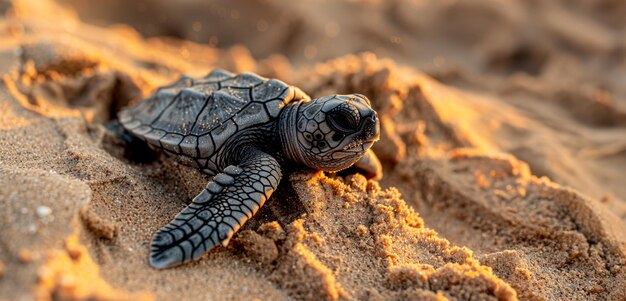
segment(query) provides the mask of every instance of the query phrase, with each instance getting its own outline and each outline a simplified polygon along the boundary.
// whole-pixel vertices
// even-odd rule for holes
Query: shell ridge
[[[205,101],[205,102],[202,107],[198,112],[196,115],[194,122],[190,128],[189,133],[185,136],[192,135],[193,135],[193,130],[195,127],[201,114],[207,106],[211,101],[213,97],[212,95],[208,95],[208,96]]]
[[[151,128],[154,124],[171,106],[179,97],[180,96],[180,92],[179,92],[171,99],[167,106],[164,107],[159,114],[157,114],[156,118],[153,119],[152,122],[148,123]]]

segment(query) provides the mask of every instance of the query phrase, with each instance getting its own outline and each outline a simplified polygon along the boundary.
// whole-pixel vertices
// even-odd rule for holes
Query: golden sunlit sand
[[[626,83],[623,18],[626,8],[620,1],[535,3],[531,1],[434,1],[368,1],[220,2],[187,1],[175,5],[160,1],[60,1],[64,6],[48,0],[35,1],[0,2],[0,145],[0,300],[626,300]],[[203,75],[217,66],[235,72],[250,71],[291,83],[313,96],[340,93],[362,93],[370,98],[382,121],[381,140],[372,147],[383,163],[385,176],[379,183],[357,175],[294,173],[226,247],[218,246],[198,261],[167,270],[154,270],[148,262],[151,235],[185,207],[208,180],[198,171],[161,158],[145,164],[124,159],[123,150],[102,126],[121,108],[138,100],[182,74]]]

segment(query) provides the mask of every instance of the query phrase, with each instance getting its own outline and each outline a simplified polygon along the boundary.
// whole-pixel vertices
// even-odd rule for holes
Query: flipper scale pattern
[[[204,190],[195,197],[191,204],[179,213],[169,224],[162,228],[154,235],[151,245],[150,264],[156,268],[167,268],[197,259],[218,244],[226,245],[234,233],[251,217],[256,213],[277,187],[282,176],[279,163],[271,156],[259,151],[252,151],[248,156],[239,166],[229,166],[225,168],[224,173],[220,173],[215,176],[213,181],[209,182]]]

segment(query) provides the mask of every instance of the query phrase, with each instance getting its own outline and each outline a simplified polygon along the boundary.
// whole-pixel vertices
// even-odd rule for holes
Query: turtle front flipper
[[[222,173],[217,174],[201,193],[195,197],[190,205],[183,210],[166,226],[162,228],[154,235],[151,245],[150,264],[157,269],[167,268],[197,259],[218,244],[226,245],[232,236],[248,219],[252,217],[270,196],[277,187],[282,176],[279,164],[275,158],[258,150],[254,150],[246,155],[239,165],[226,167]]]
[[[375,180],[381,180],[383,176],[383,172],[382,165],[378,158],[372,150],[368,149],[362,157],[352,166],[362,172],[367,178]]]

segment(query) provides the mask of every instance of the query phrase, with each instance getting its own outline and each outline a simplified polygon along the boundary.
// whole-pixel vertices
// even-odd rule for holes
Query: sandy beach
[[[0,301],[20,300],[626,300],[626,20],[626,2],[618,0],[584,1],[494,1],[490,0],[418,1],[403,0],[305,1],[148,1],[14,0],[0,3]],[[360,93],[370,98],[381,119],[381,140],[372,147],[384,166],[382,181],[368,180],[360,174],[292,172],[259,212],[235,235],[228,246],[218,246],[197,261],[167,270],[152,269],[148,262],[151,237],[202,190],[211,177],[161,156],[142,163],[124,157],[124,148],[104,127],[123,107],[135,103],[182,75],[201,76],[218,67],[235,72],[253,72],[297,86],[313,97],[331,94]]]

